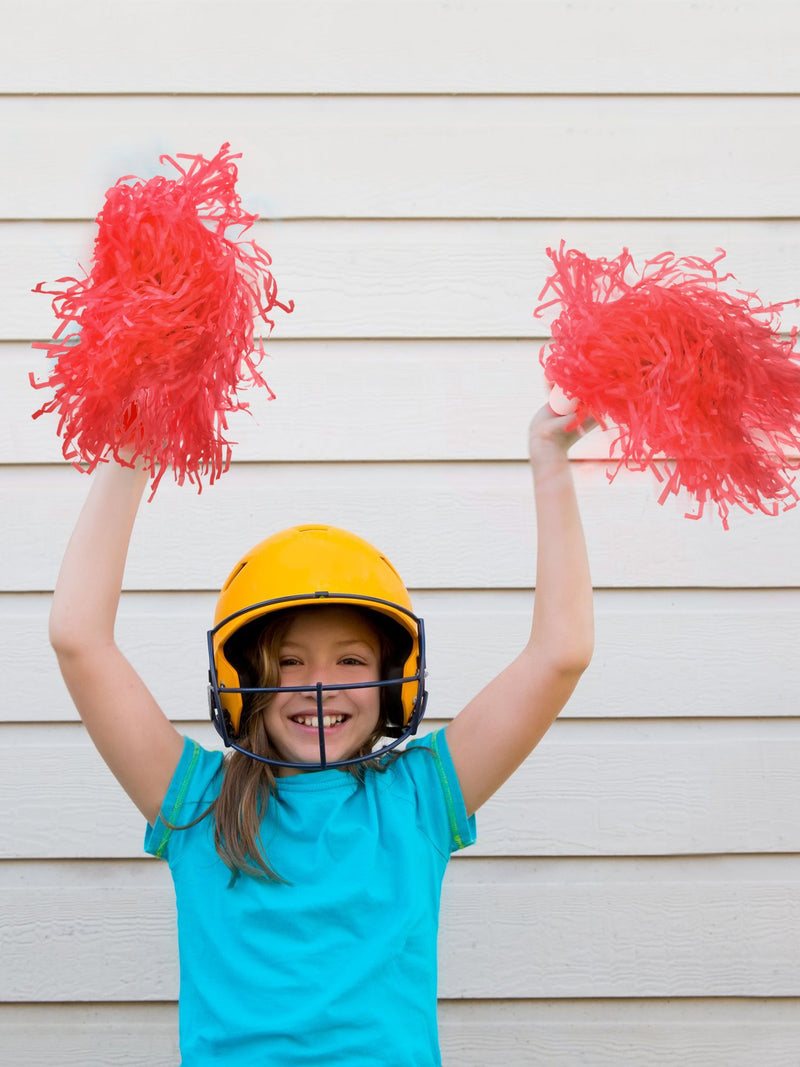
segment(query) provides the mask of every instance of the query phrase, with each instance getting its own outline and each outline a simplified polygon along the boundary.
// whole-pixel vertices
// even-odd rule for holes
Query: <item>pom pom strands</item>
[[[245,233],[258,217],[244,211],[235,188],[238,171],[226,143],[212,160],[191,156],[161,158],[179,171],[179,178],[121,179],[109,190],[99,216],[90,277],[83,280],[63,278],[64,290],[34,289],[54,296],[53,309],[61,323],[51,343],[36,344],[57,361],[47,381],[31,381],[35,388],[53,387],[56,395],[32,417],[58,411],[64,457],[91,470],[109,454],[124,464],[143,454],[152,477],[151,496],[169,465],[179,484],[186,479],[200,487],[202,474],[212,482],[229,467],[231,450],[224,436],[227,413],[248,408],[236,395],[241,384],[267,385],[256,366],[264,354],[261,342],[254,344],[254,316],[258,315],[271,331],[270,311],[276,307],[289,312],[293,305],[279,303],[269,255],[254,242],[231,241],[226,234],[232,226]],[[71,322],[79,331],[61,337]]]
[[[778,337],[778,314],[786,303],[764,306],[755,294],[732,294],[719,288],[731,275],[720,276],[715,268],[725,252],[710,262],[694,258],[677,259],[670,251],[648,261],[638,276],[627,248],[615,260],[593,259],[562,244],[558,251],[546,250],[556,268],[539,296],[556,295],[534,311],[536,316],[555,304],[562,308],[551,329],[553,339],[540,356],[549,380],[570,396],[579,397],[578,420],[592,414],[602,426],[614,422],[619,434],[610,453],[620,458],[611,480],[622,466],[635,470],[650,469],[665,484],[659,502],[683,490],[698,501],[697,512],[686,517],[700,518],[706,504],[713,501],[726,530],[730,506],[773,514],[797,504],[786,453],[800,448],[800,368],[794,348],[796,328],[788,341]]]

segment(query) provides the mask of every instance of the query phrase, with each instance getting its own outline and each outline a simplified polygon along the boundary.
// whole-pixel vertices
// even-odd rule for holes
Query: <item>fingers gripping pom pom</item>
[[[562,244],[558,250],[547,249],[555,269],[539,297],[553,296],[535,310],[537,317],[554,304],[561,308],[551,328],[552,342],[541,352],[548,379],[568,395],[579,397],[578,419],[591,415],[603,426],[613,422],[618,433],[610,454],[619,458],[612,479],[622,466],[635,470],[649,469],[665,483],[660,501],[683,490],[697,501],[697,511],[688,517],[700,518],[706,504],[713,503],[726,529],[731,506],[773,514],[797,504],[798,494],[792,483],[790,454],[800,449],[800,354],[794,351],[797,330],[787,339],[780,338],[778,315],[787,303],[764,306],[755,294],[731,293],[720,287],[731,275],[720,276],[716,268],[724,252],[710,262],[694,258],[678,259],[669,251],[647,262],[639,275],[626,249],[615,260],[593,259]]]
[[[228,413],[249,407],[236,392],[248,383],[267,387],[257,367],[265,351],[253,335],[256,315],[272,330],[269,314],[276,307],[289,313],[293,305],[279,302],[267,252],[255,243],[240,241],[258,217],[243,210],[235,185],[239,173],[226,143],[211,161],[199,156],[161,157],[180,173],[176,178],[120,179],[108,192],[99,216],[91,273],[86,279],[59,279],[63,289],[35,289],[53,296],[53,309],[60,323],[52,341],[40,345],[56,363],[48,380],[31,383],[37,388],[53,388],[56,394],[33,415],[57,412],[64,457],[91,470],[109,453],[122,463],[142,454],[152,477],[152,493],[169,466],[180,485],[187,479],[201,488],[204,475],[211,483],[230,466],[231,447],[225,436]]]
[[[561,416],[574,413],[577,409],[580,402],[575,398],[570,397],[558,386],[554,386],[551,390],[548,400],[549,407],[556,415]]]

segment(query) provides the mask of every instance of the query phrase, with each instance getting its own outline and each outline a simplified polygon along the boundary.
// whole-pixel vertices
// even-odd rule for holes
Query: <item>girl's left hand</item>
[[[598,424],[591,416],[581,423],[577,425],[574,411],[564,415],[556,414],[549,404],[545,404],[534,416],[529,426],[529,454],[532,462],[544,460],[549,456],[564,459],[570,447]]]

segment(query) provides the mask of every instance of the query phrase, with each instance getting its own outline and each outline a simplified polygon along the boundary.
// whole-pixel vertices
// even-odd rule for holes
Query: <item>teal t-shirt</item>
[[[234,882],[215,850],[211,816],[188,829],[170,830],[160,818],[145,834],[145,850],[168,861],[175,885],[181,977],[179,1018],[182,1066],[293,1067],[331,1063],[347,1067],[429,1067],[440,1063],[436,1017],[438,912],[442,879],[450,854],[475,840],[475,817],[468,819],[443,730],[414,742],[383,771],[368,770],[363,784],[346,771],[327,770],[278,779],[278,796],[270,799],[261,834],[268,861],[286,884],[241,876]],[[207,751],[188,738],[162,808],[171,824],[183,826],[205,810],[220,791],[222,753]]]

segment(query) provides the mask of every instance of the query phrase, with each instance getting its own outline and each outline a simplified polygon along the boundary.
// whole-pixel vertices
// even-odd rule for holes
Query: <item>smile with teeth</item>
[[[318,715],[296,715],[292,717],[292,721],[299,725],[310,728],[318,729],[319,723]],[[324,715],[322,721],[324,729],[340,725],[350,717],[343,714],[333,714],[331,715]]]

